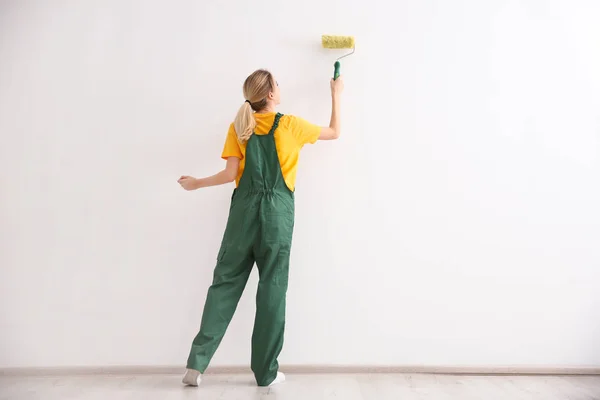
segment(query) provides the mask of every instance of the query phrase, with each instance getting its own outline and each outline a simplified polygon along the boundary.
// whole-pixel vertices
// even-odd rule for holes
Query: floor
[[[285,400],[316,400],[325,399],[348,400],[431,400],[461,399],[513,400],[600,400],[600,376],[465,376],[410,374],[322,374],[318,375],[290,375],[285,383],[272,388],[256,388],[250,375],[207,375],[199,388],[182,387],[177,375],[146,375],[38,377],[0,376],[0,400],[73,400],[144,400],[199,399],[222,400],[246,399]]]

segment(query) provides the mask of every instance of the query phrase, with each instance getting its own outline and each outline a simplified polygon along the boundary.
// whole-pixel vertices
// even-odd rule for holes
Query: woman
[[[183,383],[192,386],[198,385],[204,372],[221,341],[230,322],[254,264],[258,266],[259,278],[256,302],[256,313],[252,339],[251,365],[258,386],[268,386],[285,381],[285,377],[278,369],[277,359],[283,344],[290,250],[294,223],[294,189],[299,153],[304,144],[336,139],[340,136],[339,98],[344,86],[341,78],[331,81],[332,109],[329,127],[320,127],[293,116],[285,116],[274,111],[280,102],[280,90],[271,73],[265,70],[257,70],[246,79],[243,89],[245,100],[229,130],[222,155],[227,162],[224,170],[210,177],[199,179],[183,175],[178,181],[185,190],[192,190],[236,181],[237,186],[233,193],[229,216],[214,272],[214,278],[206,299],[200,330],[193,342]]]

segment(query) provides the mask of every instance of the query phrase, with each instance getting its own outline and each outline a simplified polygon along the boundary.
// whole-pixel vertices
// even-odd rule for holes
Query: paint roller
[[[342,36],[326,35],[322,35],[322,47],[329,49],[352,49],[352,51],[342,56],[337,59],[334,65],[334,81],[340,76],[340,62],[339,60],[352,54],[355,52],[355,42],[354,37],[350,36]]]

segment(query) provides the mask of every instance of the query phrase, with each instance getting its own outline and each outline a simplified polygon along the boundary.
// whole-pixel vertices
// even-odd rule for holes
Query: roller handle
[[[333,79],[336,80],[340,75],[340,62],[338,61],[336,61],[334,65],[334,74]]]

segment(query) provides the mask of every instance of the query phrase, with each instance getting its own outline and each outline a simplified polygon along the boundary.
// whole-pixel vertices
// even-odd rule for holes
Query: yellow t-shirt
[[[287,186],[290,190],[294,191],[299,155],[300,151],[305,144],[314,144],[318,139],[321,131],[321,127],[310,123],[303,119],[289,115],[284,115],[280,120],[278,127],[275,132],[274,137],[282,173]],[[237,157],[241,159],[238,174],[236,180],[236,185],[239,185],[240,179],[243,173],[245,165],[245,161],[246,143],[239,143],[233,123],[232,123],[229,128],[222,155],[223,160],[229,157]],[[257,124],[254,134],[263,135],[268,133],[274,122],[276,113],[254,114]]]

